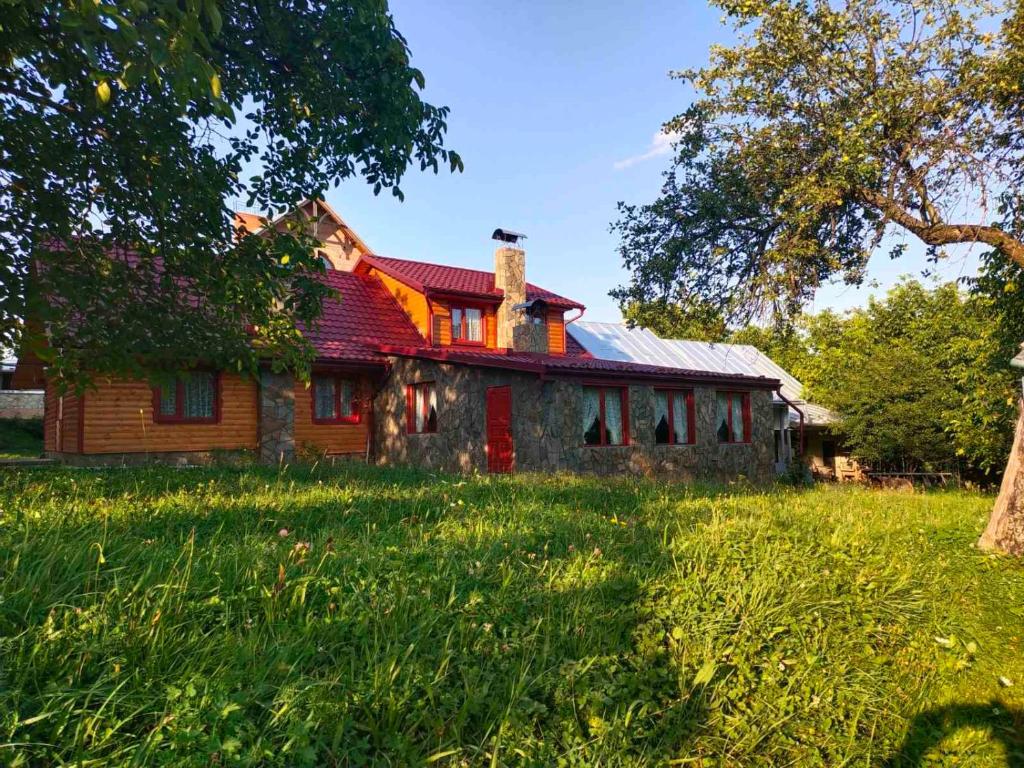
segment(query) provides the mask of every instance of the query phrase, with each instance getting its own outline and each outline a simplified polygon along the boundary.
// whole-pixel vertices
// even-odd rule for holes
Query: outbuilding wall
[[[563,379],[546,379],[530,374],[399,358],[374,403],[376,456],[379,463],[412,465],[453,472],[487,471],[485,418],[486,388],[505,385],[512,387],[512,414],[515,470],[524,471],[654,475],[686,480],[702,478],[726,481],[744,477],[761,483],[773,477],[773,445],[771,393],[760,389],[751,392],[752,440],[746,444],[720,445],[715,432],[715,387],[695,386],[696,445],[655,445],[654,430],[654,387],[647,384],[629,385],[630,445],[591,448],[582,444],[582,381]],[[433,380],[437,386],[438,432],[430,434],[408,434],[406,424],[406,388],[409,384]]]

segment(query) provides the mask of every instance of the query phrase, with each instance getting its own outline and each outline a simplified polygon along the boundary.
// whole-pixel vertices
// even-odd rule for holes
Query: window
[[[437,409],[436,386],[434,382],[423,382],[407,386],[407,426],[408,432],[413,434],[432,433],[437,432]]]
[[[624,445],[628,443],[628,400],[625,389],[616,387],[609,388],[584,386],[583,391],[583,408],[582,431],[584,444],[590,446]]]
[[[751,423],[750,398],[749,393],[743,392],[717,392],[717,414],[716,418],[718,439],[720,443],[745,443],[750,442]]]
[[[330,258],[326,252],[327,251],[319,250],[318,249],[317,254],[323,265],[326,271],[334,271],[334,266]]]
[[[672,390],[655,390],[655,443],[675,445],[695,443],[694,395],[692,391]]]
[[[325,374],[314,374],[312,383],[313,423],[356,423],[360,421],[355,395],[355,384],[350,380],[340,376]]]
[[[218,384],[218,374],[211,371],[195,371],[178,376],[173,380],[154,388],[154,421],[170,423],[214,423],[218,421],[220,410]]]
[[[451,320],[452,326],[451,333],[452,343],[484,344],[484,323],[483,312],[480,308],[472,307],[453,307],[451,309]]]

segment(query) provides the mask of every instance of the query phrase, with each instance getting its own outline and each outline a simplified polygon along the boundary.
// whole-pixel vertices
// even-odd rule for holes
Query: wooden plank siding
[[[294,438],[297,451],[321,455],[366,454],[370,423],[372,416],[372,388],[367,379],[353,378],[358,400],[358,407],[361,419],[358,424],[317,424],[312,421],[312,388],[297,381],[294,392]]]
[[[566,349],[564,319],[564,312],[555,310],[549,310],[547,319],[548,341],[549,353],[557,355],[564,354]]]
[[[54,452],[79,453],[81,449],[82,419],[81,399],[73,393],[67,393],[62,397],[58,394],[56,386],[46,383],[44,397],[43,442],[45,451]]]
[[[452,343],[450,307],[446,304],[435,301],[431,301],[431,308],[434,320],[434,332],[432,338],[433,342],[433,346],[448,346]]]
[[[497,349],[497,326],[496,307],[490,306],[484,310],[485,336],[485,343],[487,348],[493,349]]]
[[[430,312],[428,302],[424,294],[414,289],[376,269],[371,269],[370,274],[377,276],[399,304],[422,335],[429,338],[430,334]]]
[[[48,382],[44,386],[43,442],[44,451],[51,452],[56,450],[56,438],[57,404],[56,388]]]
[[[254,381],[232,374],[221,374],[221,414],[217,424],[155,423],[153,419],[153,392],[148,382],[136,380],[110,380],[98,382],[96,390],[90,390],[85,397],[83,452],[87,454],[200,451],[257,449],[257,410],[258,388]]]

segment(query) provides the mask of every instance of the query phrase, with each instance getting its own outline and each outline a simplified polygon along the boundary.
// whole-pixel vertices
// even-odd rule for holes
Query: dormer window
[[[453,344],[484,344],[484,321],[483,312],[479,307],[451,306],[451,336]]]
[[[318,250],[317,254],[323,265],[326,271],[330,271],[334,270],[334,266],[332,262],[326,252],[322,250]]]

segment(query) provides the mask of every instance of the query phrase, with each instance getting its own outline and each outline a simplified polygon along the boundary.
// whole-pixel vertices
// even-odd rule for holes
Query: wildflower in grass
[[[490,632],[493,628],[493,624],[489,623],[485,623],[481,626],[485,633],[486,632]]]
[[[595,557],[601,557],[602,555],[602,551],[599,547],[595,547],[593,551],[594,558]]]
[[[281,528],[278,532],[279,537],[284,538],[288,536],[289,532],[287,528]]]
[[[574,545],[570,544],[568,547],[568,551],[570,554],[575,552],[576,549]]]

